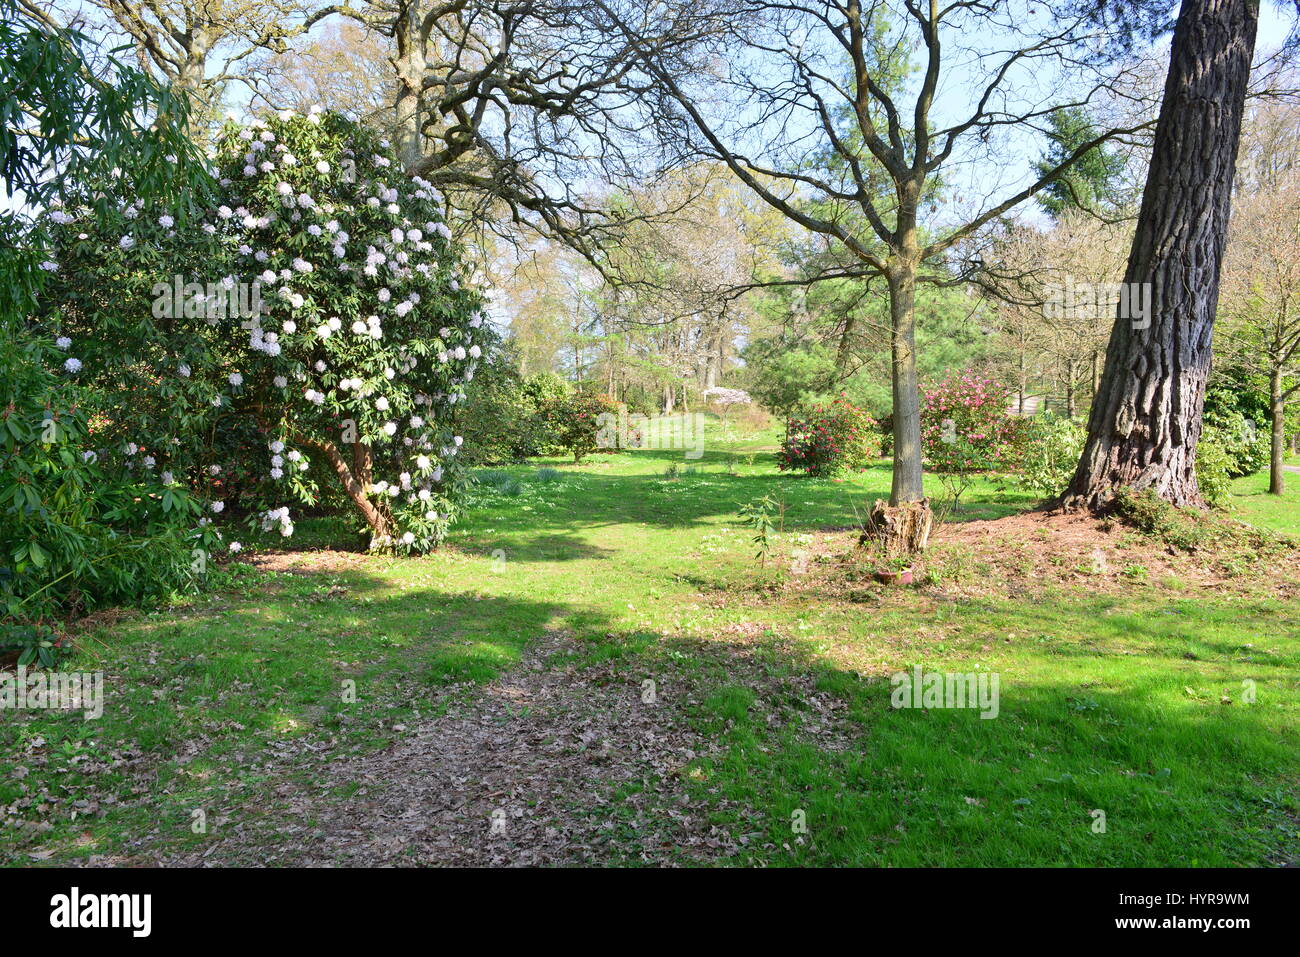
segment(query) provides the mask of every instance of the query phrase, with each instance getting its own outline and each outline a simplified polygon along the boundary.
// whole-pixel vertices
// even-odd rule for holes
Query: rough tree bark
[[[1151,491],[1178,506],[1204,504],[1195,477],[1195,451],[1200,436],[1205,384],[1211,362],[1211,343],[1246,87],[1258,23],[1258,0],[1185,0],[1174,33],[1169,70],[1142,204],[1124,282],[1130,284],[1151,283],[1151,308],[1147,327],[1119,313],[1109,341],[1105,366],[1089,419],[1087,444],[1062,504],[1068,507],[1106,508],[1121,487]]]
[[[859,539],[859,544],[869,546],[878,554],[888,558],[915,555],[925,550],[932,529],[933,513],[927,499],[898,506],[887,505],[883,500],[876,500]]]

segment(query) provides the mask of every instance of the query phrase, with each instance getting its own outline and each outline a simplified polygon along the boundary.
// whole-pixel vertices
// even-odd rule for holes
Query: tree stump
[[[886,558],[915,555],[923,551],[927,546],[933,522],[933,514],[926,498],[918,502],[907,503],[892,507],[882,500],[876,500],[859,539],[859,545],[871,544]]]

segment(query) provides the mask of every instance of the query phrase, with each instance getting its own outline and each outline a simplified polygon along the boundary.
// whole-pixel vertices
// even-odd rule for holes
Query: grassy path
[[[889,486],[884,467],[838,483],[776,474],[766,452],[715,450],[670,479],[668,452],[599,457],[581,467],[514,467],[491,474],[446,551],[424,561],[375,558],[330,550],[273,555],[231,569],[226,590],[180,607],[89,621],[73,668],[104,670],[108,695],[103,719],[35,712],[2,714],[1,855],[15,863],[672,863],[926,865],[1265,865],[1296,861],[1300,633],[1297,588],[1229,568],[1214,589],[1148,569],[1130,542],[1131,559],[1099,572],[1064,546],[1045,560],[1063,564],[1050,580],[953,544],[928,584],[891,590],[860,579],[839,560],[856,515]],[[999,716],[985,720],[976,709],[891,709],[888,674],[913,669],[1000,676]],[[760,568],[736,508],[767,493],[785,501],[785,530],[773,560]],[[972,490],[962,520],[996,518],[1030,507],[1029,497],[984,483]],[[1253,477],[1238,484],[1243,513],[1284,531],[1297,526],[1296,504],[1257,500]],[[303,520],[301,545],[340,541],[336,525]]]

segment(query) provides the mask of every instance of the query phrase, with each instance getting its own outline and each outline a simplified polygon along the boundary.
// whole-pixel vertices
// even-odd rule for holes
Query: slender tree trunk
[[[1019,356],[1018,382],[1019,386],[1018,412],[1022,417],[1025,413],[1026,395],[1027,385],[1026,362],[1026,357],[1024,349],[1022,344]]]
[[[1075,376],[1075,372],[1073,360],[1067,360],[1066,365],[1066,408],[1068,418],[1072,420],[1076,417]]]
[[[853,354],[852,345],[852,336],[856,328],[857,318],[850,309],[846,316],[836,349],[835,371],[842,376],[847,375]]]
[[[893,419],[893,474],[890,504],[896,506],[924,500],[920,430],[920,399],[916,363],[915,328],[915,285],[917,266],[915,258],[893,257],[889,265],[888,285],[890,301]]]
[[[1169,71],[1143,200],[1124,281],[1129,292],[1150,289],[1150,309],[1145,321],[1120,309],[1110,337],[1105,366],[1089,419],[1087,444],[1062,504],[1097,509],[1106,507],[1120,488],[1149,489],[1175,505],[1203,505],[1194,469],[1211,351],[1211,341],[1246,87],[1257,27],[1258,0],[1184,0],[1173,38]]]
[[[1284,451],[1285,399],[1282,389],[1282,370],[1275,367],[1270,379],[1271,442],[1270,461],[1270,477],[1269,494],[1281,496],[1284,491]]]
[[[720,330],[714,335],[710,336],[709,346],[705,354],[703,371],[702,388],[706,390],[716,387],[721,376],[721,346],[722,334]]]
[[[394,529],[391,515],[386,502],[369,500],[368,493],[372,477],[369,450],[361,443],[353,443],[353,462],[350,467],[338,446],[330,442],[316,440],[304,435],[296,435],[295,440],[300,444],[315,448],[323,453],[338,477],[345,492],[370,529],[374,540],[391,536]]]
[[[574,340],[575,362],[575,381],[579,386],[582,382],[583,376],[582,361],[581,328],[580,317],[574,319]]]

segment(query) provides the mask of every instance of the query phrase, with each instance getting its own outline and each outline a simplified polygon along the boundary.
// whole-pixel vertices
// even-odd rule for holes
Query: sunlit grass
[[[780,586],[780,569],[760,569],[738,508],[767,494],[784,504],[782,549],[806,533],[851,528],[890,484],[884,462],[837,482],[780,474],[771,455],[778,431],[722,443],[709,440],[699,460],[670,449],[505,466],[518,492],[481,485],[446,549],[422,560],[364,557],[346,565],[263,571],[234,564],[214,595],[95,628],[65,668],[104,670],[110,691],[101,721],[54,713],[5,713],[0,742],[5,767],[27,769],[0,779],[0,806],[48,789],[61,800],[41,813],[26,805],[0,854],[19,864],[38,849],[54,862],[103,853],[124,857],[196,846],[210,839],[190,828],[196,808],[216,819],[247,821],[279,804],[278,777],[296,773],[276,749],[329,736],[342,750],[377,750],[515,665],[526,645],[550,629],[573,636],[572,666],[612,661],[633,679],[668,671],[697,682],[688,717],[722,747],[681,772],[712,824],[748,838],[729,863],[915,865],[1259,865],[1294,859],[1298,837],[1296,785],[1300,607],[1277,599],[1187,592],[1138,578],[1114,596],[1065,587],[1018,600],[956,600],[918,589],[872,605]],[[892,709],[885,674],[914,667],[1001,675],[1000,714],[990,721],[971,711]],[[1300,475],[1284,501],[1269,499],[1258,475],[1236,483],[1239,516],[1280,530],[1300,532]],[[983,479],[968,491],[953,521],[997,517],[1034,506],[1034,497]],[[353,548],[347,522],[305,518],[297,524],[308,547]],[[834,723],[787,683],[801,677],[836,706]],[[635,833],[616,860],[637,861]],[[250,552],[286,543],[248,537]],[[739,630],[758,636],[742,645],[729,638]],[[1106,815],[1106,831],[1093,830],[1098,809]],[[808,832],[792,829],[798,811]]]

